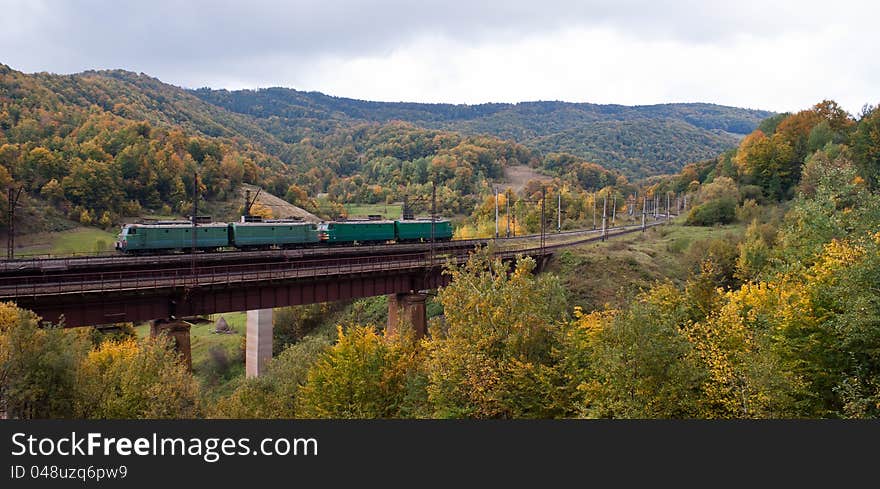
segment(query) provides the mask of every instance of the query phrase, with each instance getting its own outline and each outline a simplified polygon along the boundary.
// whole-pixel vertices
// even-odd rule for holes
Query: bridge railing
[[[287,262],[257,263],[184,267],[113,271],[64,273],[48,275],[36,274],[13,277],[0,277],[0,297],[15,297],[58,294],[83,293],[97,293],[132,289],[189,287],[241,282],[282,280],[302,278],[313,278],[409,268],[426,268],[444,265],[446,257],[461,261],[467,258],[467,253],[458,252],[436,255],[433,264],[429,255],[423,252],[419,253],[310,260]]]

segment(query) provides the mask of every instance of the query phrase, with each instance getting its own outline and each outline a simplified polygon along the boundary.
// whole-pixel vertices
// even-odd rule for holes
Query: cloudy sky
[[[368,100],[467,103],[557,100],[631,105],[697,101],[782,111],[803,109],[824,98],[833,98],[854,114],[866,103],[880,104],[880,29],[876,28],[880,12],[877,0],[789,1],[508,0],[504,1],[474,0],[252,0],[246,1],[186,0],[0,0],[0,61],[19,71],[69,73],[90,69],[121,68],[145,73],[182,87],[251,88],[282,86]]]

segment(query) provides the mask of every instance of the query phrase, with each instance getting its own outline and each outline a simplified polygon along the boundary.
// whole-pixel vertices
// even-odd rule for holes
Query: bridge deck
[[[172,267],[84,272],[38,273],[26,275],[0,274],[0,300],[13,300],[17,298],[69,294],[104,293],[167,288],[187,288],[236,283],[290,280],[323,277],[327,278],[380,271],[430,268],[450,263],[460,263],[467,259],[472,248],[457,247],[449,249],[436,250],[433,258],[427,253],[403,253],[315,259],[280,262],[257,260],[245,263],[201,265],[194,268],[184,263]],[[561,248],[601,239],[596,231],[591,230],[582,234],[594,235],[586,238],[538,247],[526,242],[524,247],[507,246],[496,251],[496,257],[510,258],[518,254],[535,255]],[[640,230],[641,226],[627,226],[608,231],[609,237]],[[482,245],[487,240],[469,240]]]
[[[66,327],[103,324],[266,308],[331,301],[436,288],[448,284],[449,276],[442,273],[445,264],[466,262],[473,248],[469,246],[455,246],[432,254],[428,248],[415,251],[279,261],[270,259],[192,265],[189,261],[181,263],[163,263],[154,267],[142,265],[128,269],[110,266],[96,266],[87,270],[66,270],[35,272],[0,273],[0,300],[15,301],[19,306],[32,310],[49,322],[60,323],[62,316]],[[532,236],[516,240],[498,239],[492,249],[495,257],[508,260],[518,255],[529,255],[542,260],[558,249],[602,239],[599,229],[549,235],[541,247]],[[641,226],[633,225],[608,230],[608,237],[639,231]],[[493,240],[477,240],[481,244]]]

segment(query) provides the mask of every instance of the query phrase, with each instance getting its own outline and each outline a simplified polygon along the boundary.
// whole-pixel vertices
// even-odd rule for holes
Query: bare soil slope
[[[321,222],[320,218],[308,212],[303,209],[293,205],[274,195],[262,190],[257,197],[257,202],[271,209],[273,217],[278,218],[301,218],[305,221],[314,222]],[[250,190],[251,198],[256,194],[259,188],[253,185],[243,184],[239,191],[241,197],[240,201],[243,202],[246,190]]]
[[[552,181],[552,177],[538,173],[533,168],[523,165],[518,165],[514,166],[505,166],[503,170],[506,182],[516,193],[523,189],[529,180],[537,180],[547,182]]]

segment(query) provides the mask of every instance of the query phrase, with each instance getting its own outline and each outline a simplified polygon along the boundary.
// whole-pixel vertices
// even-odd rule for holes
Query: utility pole
[[[647,203],[647,197],[646,193],[643,197],[642,216],[642,232],[646,232],[646,225]]]
[[[670,195],[668,191],[667,190],[666,197],[667,195],[666,204],[666,219],[668,222],[670,215]]]
[[[593,228],[595,231],[596,227],[596,195],[595,192],[592,196],[593,204]]]
[[[506,204],[507,224],[507,228],[506,237],[509,238],[511,237],[511,228],[510,195],[510,190],[509,187],[506,191]]]
[[[602,241],[605,241],[607,238],[607,194],[603,199],[603,205],[602,228]]]
[[[8,229],[7,252],[7,259],[10,260],[14,258],[15,217],[15,207],[16,207],[23,188],[23,186],[16,191],[13,187],[8,187]]]
[[[250,190],[248,189],[245,190],[245,202],[244,209],[242,214],[244,218],[243,222],[248,222],[251,215],[250,212],[258,197],[261,192],[261,188],[260,187],[252,200],[250,197]]]
[[[557,232],[561,232],[561,190],[558,194],[558,198],[557,217]]]
[[[192,238],[191,261],[191,273],[194,283],[197,279],[196,270],[197,229],[198,209],[199,192],[198,189],[198,174],[196,170],[194,173],[193,200],[193,206],[191,220],[192,218]]]
[[[542,185],[541,208],[541,238],[540,243],[542,257],[544,252],[545,240],[545,206],[546,194],[545,189]]]
[[[431,218],[431,241],[430,258],[430,262],[433,269],[435,255],[435,231],[436,209],[436,186],[435,182],[432,182],[432,195]]]
[[[497,188],[493,186],[495,209],[495,238],[497,239],[499,235],[498,212],[498,195]]]
[[[612,212],[611,227],[615,227],[616,213],[616,195],[613,196]]]

